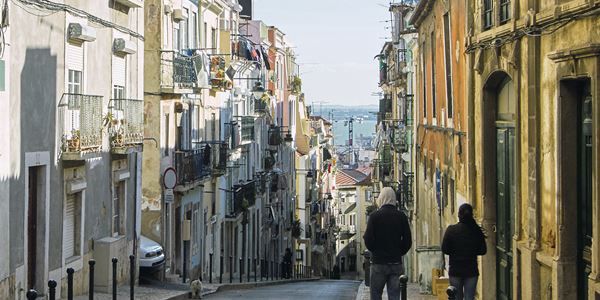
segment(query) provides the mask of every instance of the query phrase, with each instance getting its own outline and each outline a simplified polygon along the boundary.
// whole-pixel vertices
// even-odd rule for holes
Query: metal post
[[[73,300],[73,279],[74,269],[72,268],[68,268],[67,271],[67,299],[69,300]]]
[[[449,286],[446,291],[446,292],[448,296],[448,300],[455,300],[456,298],[457,289],[453,286]]]
[[[130,300],[134,300],[134,295],[135,277],[135,273],[136,275],[135,268],[135,257],[134,255],[130,255],[129,257],[130,263]]]
[[[49,280],[48,282],[49,292],[49,300],[55,300],[56,298],[56,292],[57,282],[53,280]]]
[[[220,285],[222,283],[223,269],[223,260],[224,258],[221,254],[220,259],[220,274],[219,281]]]
[[[117,300],[117,266],[118,258],[114,257],[112,259],[112,296],[113,300]]]
[[[254,264],[253,262],[254,268],[254,281],[257,282],[257,262],[255,257],[253,260]]]
[[[230,256],[229,259],[229,272],[230,278],[229,282],[232,283],[233,281],[233,256]]]
[[[187,246],[186,248],[187,243],[184,239],[183,244],[183,257],[182,276],[182,283],[186,284],[187,270],[186,271],[187,264]]]
[[[26,294],[27,299],[30,300],[36,300],[36,299],[38,295],[37,291],[33,290],[35,289],[30,289]]]
[[[241,256],[239,259],[239,282],[242,283],[243,274],[242,270],[243,266],[243,259]]]
[[[247,260],[247,269],[246,273],[247,277],[247,282],[250,282],[250,278],[251,264],[251,260],[249,257]]]
[[[270,259],[268,263],[269,273],[269,280],[273,280],[273,263]]]
[[[213,264],[213,253],[210,253],[209,256],[209,283],[212,283]]]
[[[401,275],[400,278],[400,289],[401,295],[400,299],[403,300],[407,300],[407,287],[408,277],[405,275]]]
[[[94,278],[95,264],[95,260],[92,259],[88,261],[89,267],[89,281],[88,292],[89,300],[93,300],[94,298]]]

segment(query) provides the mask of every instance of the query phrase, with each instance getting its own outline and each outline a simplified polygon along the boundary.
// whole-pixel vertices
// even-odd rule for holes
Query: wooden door
[[[578,219],[578,269],[578,299],[582,300],[587,299],[588,283],[588,277],[591,271],[591,257],[592,235],[593,222],[592,213],[592,127],[591,100],[591,96],[587,96],[582,101],[578,101],[578,146],[578,197],[577,201]]]
[[[505,300],[512,299],[512,262],[513,258],[512,249],[512,237],[514,233],[514,205],[515,191],[514,186],[515,182],[514,173],[514,128],[497,128],[497,180],[496,203],[496,259],[497,281],[497,299]]]
[[[37,184],[38,186],[37,177],[37,168],[33,167],[29,168],[28,183],[28,200],[27,223],[27,239],[28,243],[27,250],[27,289],[34,289],[36,281],[37,249],[37,215],[38,193]]]

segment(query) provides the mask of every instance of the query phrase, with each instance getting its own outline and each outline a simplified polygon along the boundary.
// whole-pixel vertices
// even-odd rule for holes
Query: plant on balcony
[[[81,140],[80,130],[72,130],[71,135],[71,137],[67,139],[67,150],[71,152],[78,151],[80,150],[80,138]]]
[[[292,221],[291,228],[291,234],[293,238],[299,238],[303,229],[301,228],[301,224],[299,219],[296,219]]]
[[[301,92],[302,82],[301,78],[298,76],[294,76],[291,81],[291,89],[292,93],[297,94]]]
[[[110,138],[110,144],[113,146],[119,146],[125,144],[124,137],[124,132],[123,128],[126,123],[127,122],[123,119],[120,120],[113,115],[112,112],[108,112],[103,119],[103,127],[106,128]]]

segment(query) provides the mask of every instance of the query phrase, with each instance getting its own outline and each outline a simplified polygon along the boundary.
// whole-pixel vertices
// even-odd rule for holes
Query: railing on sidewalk
[[[135,296],[135,289],[134,291],[136,269],[135,256],[130,254],[129,258],[130,262],[129,267],[129,272],[130,300],[133,300]],[[118,265],[117,267],[118,258],[114,257],[112,259],[112,299],[117,300],[117,295]],[[95,260],[89,260],[89,272],[88,295],[90,300],[94,300],[94,282]],[[67,276],[67,300],[73,300],[74,296],[73,287],[74,289],[73,277],[75,272],[73,268],[69,268],[66,270]],[[47,282],[48,290],[48,299],[52,300],[56,300],[56,293],[57,283],[54,279]],[[30,289],[26,294],[26,298],[29,300],[36,300],[41,294],[34,289]]]

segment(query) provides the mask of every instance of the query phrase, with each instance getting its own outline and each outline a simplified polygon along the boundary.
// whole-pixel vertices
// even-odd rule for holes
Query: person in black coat
[[[443,237],[442,248],[443,253],[449,256],[449,280],[451,285],[457,288],[456,300],[470,300],[474,299],[479,273],[477,263],[477,256],[486,254],[487,250],[485,239],[486,238],[481,227],[475,221],[473,215],[473,207],[469,204],[464,204],[460,206],[458,213],[459,223],[448,226]]]
[[[393,189],[388,186],[382,189],[377,202],[380,208],[369,216],[366,230],[364,236],[365,245],[371,253],[370,280],[370,292],[372,300],[380,300],[382,297],[383,289],[387,284],[388,299],[393,300],[399,299],[400,295],[400,284],[399,277],[404,273],[402,261],[403,256],[408,252],[412,245],[412,239],[408,219],[406,215],[397,208],[396,194]]]

